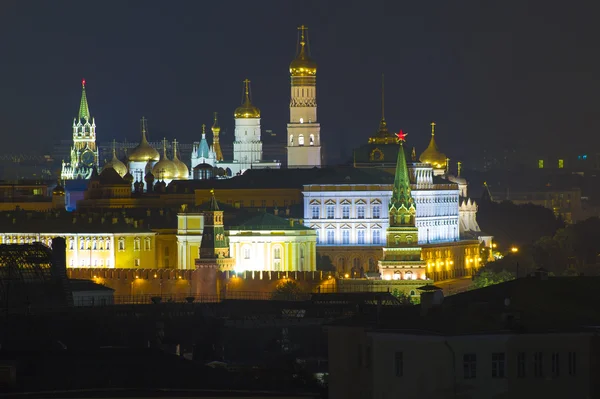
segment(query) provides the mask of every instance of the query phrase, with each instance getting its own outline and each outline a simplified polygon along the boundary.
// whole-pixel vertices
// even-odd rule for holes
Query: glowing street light
[[[516,247],[514,246],[512,248],[511,246],[511,251],[512,253],[516,253],[520,250]]]

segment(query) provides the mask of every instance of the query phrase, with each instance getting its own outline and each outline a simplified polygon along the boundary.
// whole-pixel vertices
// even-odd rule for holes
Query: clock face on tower
[[[95,159],[94,153],[89,150],[85,150],[82,154],[80,158],[82,163],[86,166],[90,167],[93,166]]]

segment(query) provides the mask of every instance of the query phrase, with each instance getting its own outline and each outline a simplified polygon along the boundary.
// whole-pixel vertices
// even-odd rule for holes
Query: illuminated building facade
[[[264,212],[260,212],[239,224],[228,228],[228,235],[231,252],[235,260],[235,272],[252,271],[316,271],[316,233],[311,229],[300,224]]]
[[[310,57],[308,43],[307,30],[306,26],[300,26],[300,31],[296,58],[290,64],[291,85],[290,118],[287,128],[288,136],[287,140],[288,168],[304,168],[321,167],[320,125],[317,120],[316,79],[317,65]]]
[[[61,180],[87,179],[91,176],[92,170],[99,167],[99,163],[98,150],[96,146],[96,128],[95,119],[91,116],[87,100],[85,85],[85,79],[82,82],[82,93],[78,117],[73,120],[73,143],[70,152],[70,162],[66,163],[63,159],[61,174]]]

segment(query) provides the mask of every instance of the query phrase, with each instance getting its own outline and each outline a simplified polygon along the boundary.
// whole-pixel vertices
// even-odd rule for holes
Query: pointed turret
[[[86,95],[85,83],[86,83],[85,79],[83,80],[82,81],[82,94],[80,103],[79,114],[78,116],[80,120],[83,119],[87,121],[91,121],[91,115],[90,113]]]
[[[382,73],[381,101],[382,114],[378,130],[375,135],[369,138],[369,143],[378,144],[390,144],[394,142],[394,135],[389,132],[385,118],[385,107],[384,76]]]
[[[215,153],[215,157],[217,161],[223,161],[223,156],[219,140],[220,128],[217,117],[217,112],[214,112],[214,121],[213,125],[211,129],[213,134],[213,150]]]
[[[211,190],[211,198],[209,204],[208,209],[203,211],[204,219],[204,225],[200,249],[200,259],[204,260],[220,258],[229,258],[229,243],[225,236],[225,232],[223,224],[223,211],[220,210],[215,196],[214,190]]]
[[[411,192],[409,173],[403,143],[405,140],[406,134],[401,131],[397,135],[400,147],[398,153],[396,169],[392,197],[389,204],[390,220],[390,226],[414,226],[415,207]]]
[[[200,158],[208,158],[209,156],[209,147],[208,143],[206,139],[206,134],[205,129],[206,125],[202,124],[202,135],[198,151],[200,153],[198,154]]]

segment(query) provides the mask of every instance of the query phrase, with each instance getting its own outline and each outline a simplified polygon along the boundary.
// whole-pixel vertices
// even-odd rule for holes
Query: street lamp
[[[510,249],[512,253],[516,253],[520,250],[516,247],[515,246],[511,247],[511,249]]]

